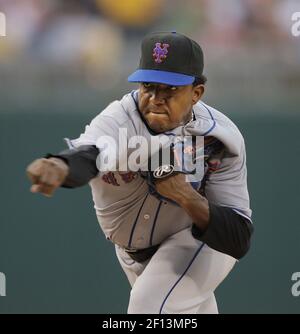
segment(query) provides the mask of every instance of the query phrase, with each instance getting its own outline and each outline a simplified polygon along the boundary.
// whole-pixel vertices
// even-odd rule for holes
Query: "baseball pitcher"
[[[58,154],[50,154],[31,163],[26,170],[32,183],[31,192],[51,196],[58,187],[74,188],[90,184],[97,218],[106,238],[115,244],[116,255],[132,287],[127,313],[178,314],[218,313],[214,291],[225,278],[238,260],[248,252],[253,229],[247,184],[246,157],[244,139],[235,124],[227,116],[201,101],[207,80],[203,74],[204,61],[202,49],[196,42],[185,36],[177,33],[151,33],[142,40],[140,65],[128,80],[139,84],[138,89],[113,102],[87,125],[84,132],[76,139],[66,141],[69,147]],[[187,160],[201,167],[198,174],[186,165]],[[158,140],[163,144],[153,150],[151,145]]]

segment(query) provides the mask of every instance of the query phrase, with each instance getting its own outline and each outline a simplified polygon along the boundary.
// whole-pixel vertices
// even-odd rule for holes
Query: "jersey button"
[[[150,219],[150,215],[149,214],[145,214],[144,217],[145,220],[149,220]]]
[[[136,242],[137,246],[143,246],[144,239],[145,238],[141,237],[137,239]]]

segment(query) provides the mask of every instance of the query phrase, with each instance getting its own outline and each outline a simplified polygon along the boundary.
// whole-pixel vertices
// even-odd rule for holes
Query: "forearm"
[[[210,247],[216,250],[224,253],[238,259],[242,258],[249,251],[251,236],[253,232],[253,226],[250,220],[238,214],[230,208],[217,205],[208,202],[208,200],[199,194],[193,189],[189,189],[188,187],[182,186],[173,198],[186,212],[192,219],[193,223],[192,233],[195,238],[200,240],[205,243]]]
[[[183,191],[179,191],[177,195],[175,200],[186,212],[192,219],[194,223],[200,230],[204,232],[207,228],[209,224],[209,220],[210,216],[209,211],[209,205],[207,199],[191,188],[192,189],[186,189]]]

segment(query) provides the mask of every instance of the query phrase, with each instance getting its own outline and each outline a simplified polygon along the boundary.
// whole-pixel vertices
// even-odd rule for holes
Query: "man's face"
[[[204,91],[204,85],[199,85],[194,87],[193,85],[181,86],[171,86],[163,84],[149,83],[141,83],[139,91],[139,109],[150,128],[157,133],[168,131],[184,124],[191,119],[192,113],[191,113],[193,105],[200,99]]]

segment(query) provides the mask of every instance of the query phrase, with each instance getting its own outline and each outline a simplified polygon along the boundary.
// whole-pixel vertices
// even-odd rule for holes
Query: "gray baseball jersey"
[[[123,248],[141,249],[159,244],[172,235],[192,225],[191,219],[182,208],[167,200],[159,198],[150,193],[146,180],[137,172],[128,171],[119,172],[114,171],[100,172],[90,183],[97,217],[103,231],[108,239],[117,245]],[[193,108],[194,119],[185,125],[172,130],[172,134],[185,135],[212,136],[223,144],[225,149],[222,158],[212,156],[206,172],[210,173],[205,185],[205,195],[210,202],[231,208],[241,215],[251,220],[251,213],[247,185],[246,157],[244,140],[238,129],[232,121],[222,113],[200,101]],[[126,95],[119,101],[114,101],[87,125],[84,133],[78,138],[69,141],[70,147],[78,147],[82,145],[95,145],[99,148],[99,137],[104,136],[111,136],[119,146],[123,145],[119,139],[119,129],[126,129],[129,138],[136,136],[142,136],[150,140],[152,135],[141,118],[136,103],[138,90]]]

